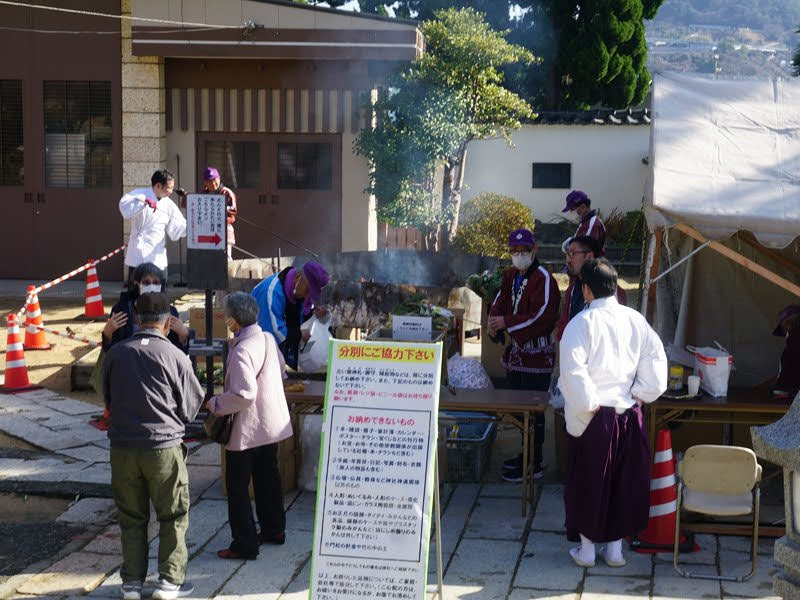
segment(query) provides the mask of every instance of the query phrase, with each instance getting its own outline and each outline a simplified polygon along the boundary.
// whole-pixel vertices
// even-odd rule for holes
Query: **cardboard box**
[[[334,338],[339,339],[354,341],[361,341],[361,328],[341,327],[336,327],[335,329]]]
[[[205,308],[197,307],[193,307],[189,309],[189,327],[195,330],[196,334],[195,339],[202,341],[206,338],[205,317]],[[225,322],[225,318],[223,309],[213,309],[212,337],[220,339],[225,339],[229,337],[229,331]]]
[[[281,478],[282,491],[285,493],[292,490],[296,489],[297,485],[296,463],[297,455],[294,435],[280,442],[278,446],[278,465]],[[221,450],[221,483],[223,495],[227,497],[226,476],[226,452],[223,446],[220,446]],[[249,488],[249,494],[251,498],[255,497],[251,480]]]

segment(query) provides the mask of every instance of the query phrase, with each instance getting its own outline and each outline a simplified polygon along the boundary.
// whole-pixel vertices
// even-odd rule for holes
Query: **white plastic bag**
[[[301,490],[312,492],[316,492],[317,480],[317,472],[320,453],[322,418],[322,414],[309,414],[303,416],[303,420],[301,428],[302,452],[302,459],[298,475],[298,485]]]
[[[301,329],[310,330],[310,337],[300,353],[298,361],[298,367],[301,372],[314,373],[325,372],[327,368],[329,345],[329,341],[332,337],[328,329],[331,318],[330,312],[324,321],[320,321],[316,316],[313,316],[301,325]]]
[[[549,390],[550,397],[549,400],[549,405],[555,409],[564,408],[565,400],[558,385],[558,376],[553,376],[550,383]]]
[[[729,377],[732,366],[732,356],[716,342],[718,348],[686,346],[688,350],[694,354],[694,373],[700,377],[700,388],[712,396],[718,397],[727,395]]]
[[[455,388],[468,389],[484,389],[492,387],[492,383],[482,365],[477,360],[463,357],[458,353],[447,359],[447,363],[448,383]]]

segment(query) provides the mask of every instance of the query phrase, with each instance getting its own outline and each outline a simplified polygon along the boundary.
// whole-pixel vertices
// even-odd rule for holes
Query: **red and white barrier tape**
[[[62,332],[38,325],[32,325],[32,324],[27,327],[32,327],[57,336],[66,337],[81,342],[96,346],[102,345],[102,341],[91,340],[91,339],[79,336],[70,330],[66,332]]]
[[[52,287],[90,268],[92,263],[87,262],[87,263],[62,276],[34,289],[31,295],[27,297],[24,305],[21,310],[17,313],[17,320],[21,319],[31,301],[32,296]],[[125,249],[125,244],[98,259],[94,260],[94,264],[96,265],[116,255]]]

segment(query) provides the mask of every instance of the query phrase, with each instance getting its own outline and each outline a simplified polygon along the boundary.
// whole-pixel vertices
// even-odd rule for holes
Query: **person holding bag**
[[[228,513],[233,541],[228,548],[218,551],[217,555],[224,559],[256,559],[261,543],[283,544],[285,540],[285,516],[281,483],[277,459],[278,443],[293,435],[283,384],[285,365],[283,357],[272,334],[263,332],[257,323],[259,308],[255,297],[243,292],[235,292],[225,297],[224,307],[227,327],[234,333],[228,354],[224,391],[208,400],[208,410],[217,416],[234,414],[230,437],[225,447],[226,474],[225,478],[228,496]],[[248,490],[252,478],[257,515],[261,533],[257,533]]]

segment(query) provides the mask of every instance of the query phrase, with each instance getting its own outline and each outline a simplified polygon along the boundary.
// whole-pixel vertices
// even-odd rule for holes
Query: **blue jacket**
[[[285,341],[288,333],[285,314],[287,300],[283,284],[279,276],[275,274],[264,279],[253,289],[252,294],[256,299],[259,306],[258,324],[263,331],[273,333],[279,345]]]

